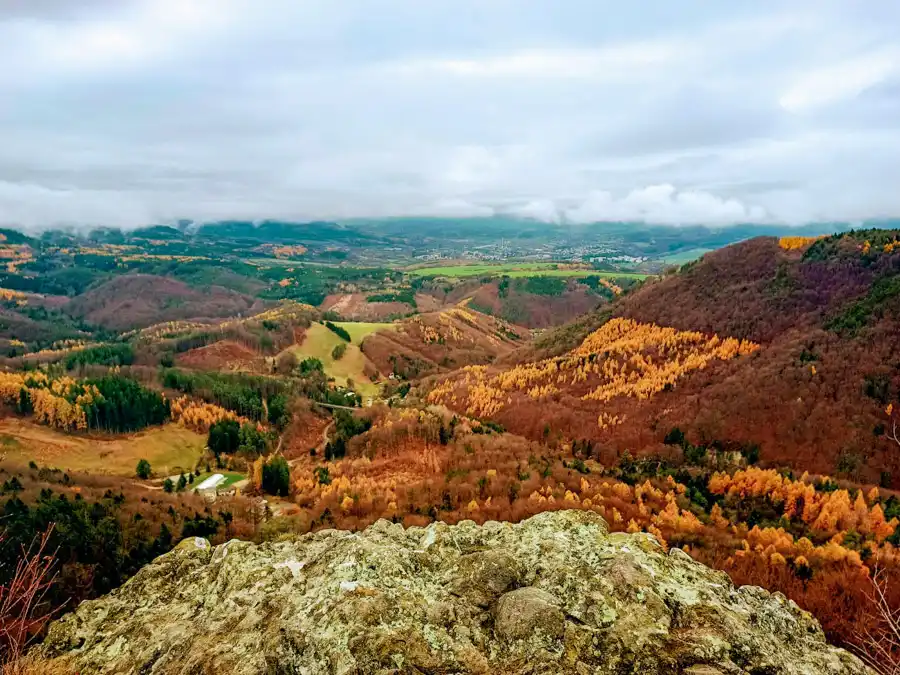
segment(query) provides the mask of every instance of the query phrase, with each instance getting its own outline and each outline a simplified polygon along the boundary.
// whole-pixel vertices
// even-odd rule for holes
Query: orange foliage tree
[[[784,593],[820,618],[830,638],[847,644],[860,629],[872,564],[897,569],[898,556],[892,541],[898,520],[885,518],[884,501],[878,490],[817,489],[818,482],[806,476],[796,479],[754,467],[691,478],[691,487],[669,475],[654,473],[633,482],[624,482],[591,460],[572,461],[565,446],[554,455],[548,446],[508,434],[489,433],[483,425],[435,405],[427,410],[377,407],[367,412],[373,419],[372,429],[347,441],[347,456],[326,462],[307,453],[292,462],[293,493],[303,531],[325,527],[362,528],[383,517],[405,525],[423,525],[435,520],[517,521],[547,510],[589,509],[605,517],[612,530],[653,533],[662,547],[679,546],[700,561],[730,573],[737,583],[751,583]],[[772,514],[770,522],[749,526],[741,514],[754,507]],[[697,485],[704,480],[703,489],[712,499],[703,506],[695,501]]]
[[[691,371],[703,369],[715,361],[729,359],[753,353],[760,347],[751,342],[642,323],[624,318],[617,318],[609,321],[585,338],[580,346],[562,356],[519,365],[491,376],[485,366],[464,367],[462,381],[448,379],[434,387],[427,395],[427,401],[465,409],[466,414],[482,417],[493,416],[514,402],[512,394],[522,392],[534,401],[546,399],[560,392],[560,387],[585,388],[581,400],[605,403],[617,397],[644,399],[675,385],[680,378]]]
[[[234,412],[217,405],[195,400],[187,396],[182,396],[172,401],[170,407],[171,419],[180,425],[202,433],[207,433],[212,425],[223,420],[233,420],[242,424],[251,423],[249,419],[238,415]]]

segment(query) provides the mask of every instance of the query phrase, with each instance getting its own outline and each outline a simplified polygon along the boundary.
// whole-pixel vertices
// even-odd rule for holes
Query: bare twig
[[[900,606],[892,607],[888,595],[888,582],[884,569],[875,568],[872,577],[872,592],[868,595],[872,606],[870,614],[871,625],[867,627],[857,641],[857,650],[861,658],[879,675],[900,675]]]
[[[898,421],[895,417],[892,421],[892,430],[887,434],[887,438],[895,443],[900,447],[900,436],[898,436]]]
[[[886,434],[887,438],[900,446],[900,434],[898,434],[898,424],[900,424],[900,410],[895,414],[894,404],[889,404],[885,410],[885,411],[891,424],[891,431]]]
[[[53,529],[52,524],[42,535],[36,536],[28,548],[23,547],[22,553],[12,577],[6,585],[0,586],[0,663],[15,662],[21,658],[30,643],[51,618],[53,612],[44,611],[42,606],[55,579],[55,553],[48,552],[48,545]]]

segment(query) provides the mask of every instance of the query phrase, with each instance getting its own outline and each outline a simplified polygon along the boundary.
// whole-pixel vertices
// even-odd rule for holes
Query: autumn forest
[[[7,234],[0,246],[9,261],[0,314],[0,537],[0,650],[40,639],[47,622],[81,600],[109,592],[186,536],[275,542],[324,528],[361,529],[381,518],[408,526],[444,521],[517,521],[548,510],[587,509],[604,517],[612,531],[642,532],[728,574],[736,582],[781,592],[819,620],[831,641],[862,653],[891,626],[883,622],[878,602],[900,609],[900,230],[860,230],[820,237],[757,237],[707,253],[693,262],[633,276],[621,269],[557,268],[551,276],[518,277],[503,270],[464,280],[442,271],[427,278],[404,266],[377,268],[339,261],[306,264],[316,247],[289,237],[273,248],[196,257],[189,242],[163,230],[125,244],[21,241]],[[25,608],[2,603],[22,560],[52,551],[51,573],[39,599]],[[167,271],[172,261],[193,267],[190,280]],[[103,279],[76,281],[98,265],[106,265]],[[47,278],[71,278],[72,288],[47,287]],[[124,287],[137,301],[117,309]]]

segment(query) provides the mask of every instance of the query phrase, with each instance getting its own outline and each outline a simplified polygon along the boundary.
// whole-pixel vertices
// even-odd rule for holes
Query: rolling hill
[[[91,289],[72,300],[67,309],[70,314],[112,330],[123,331],[169,321],[231,317],[262,311],[264,304],[249,296],[217,286],[201,289],[195,288],[172,278],[141,274],[132,274],[114,278]]]
[[[664,278],[647,282],[610,305],[540,337],[535,343],[505,356],[494,366],[460,371],[421,387],[428,399],[468,414],[490,418],[527,437],[565,443],[590,440],[599,461],[614,462],[626,450],[647,454],[668,452],[665,440],[675,428],[694,443],[734,449],[759,448],[762,463],[842,476],[890,487],[900,486],[900,457],[889,433],[900,380],[900,249],[898,231],[851,232],[817,240],[758,238],[711,253]]]
[[[529,328],[546,328],[564,324],[607,303],[636,281],[632,279],[606,278],[583,270],[581,278],[539,277],[514,278],[499,276],[479,278],[446,278],[429,280],[422,285],[421,293],[435,299],[441,306],[454,305],[465,300],[470,308],[498,318],[506,322]]]
[[[345,386],[352,382],[356,390],[368,397],[377,396],[379,389],[376,383],[379,379],[377,370],[358,346],[369,332],[379,330],[388,331],[392,329],[392,324],[340,324],[352,337],[352,342],[347,342],[323,324],[314,321],[304,332],[297,345],[288,348],[301,361],[306,358],[315,358],[322,362],[325,374],[329,377],[333,377],[338,384]],[[342,353],[339,358],[334,355],[335,348],[341,348]]]
[[[464,306],[455,306],[441,311],[422,314],[405,320],[388,330],[380,330],[365,338],[361,346],[362,352],[373,362],[380,372],[407,380],[472,364],[486,364],[510,352],[528,338],[528,331]]]

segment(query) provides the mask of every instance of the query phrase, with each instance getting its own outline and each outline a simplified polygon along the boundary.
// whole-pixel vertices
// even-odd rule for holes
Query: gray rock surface
[[[43,655],[71,663],[81,674],[237,673],[251,675],[385,674],[648,674],[848,675],[870,673],[853,655],[828,645],[817,622],[785,597],[754,587],[735,588],[726,575],[701,565],[676,548],[665,554],[650,535],[609,533],[602,518],[585,510],[544,513],[521,523],[442,524],[406,529],[382,520],[363,532],[322,531],[289,541],[259,545],[235,540],[213,549],[205,539],[186,539],[110,595],[86,603],[54,624],[42,648]]]

